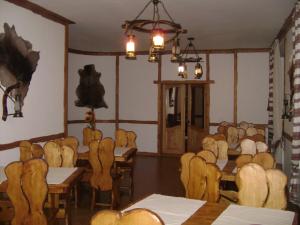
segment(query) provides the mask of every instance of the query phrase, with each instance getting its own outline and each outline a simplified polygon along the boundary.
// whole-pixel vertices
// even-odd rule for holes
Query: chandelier
[[[162,1],[160,0],[150,0],[141,11],[133,20],[129,21],[125,21],[122,27],[125,31],[125,35],[127,36],[126,49],[126,59],[136,59],[135,44],[135,37],[134,32],[140,32],[147,33],[151,35],[151,40],[148,59],[149,62],[158,62],[159,55],[166,45],[174,40],[178,38],[181,33],[187,33],[187,30],[181,28],[181,25],[174,22],[174,21],[166,9]],[[152,19],[140,19],[141,16],[151,3],[153,4],[153,14]],[[161,20],[160,7],[167,16],[168,20]],[[167,35],[169,36],[167,40]]]
[[[202,62],[202,58],[199,56],[193,43],[194,39],[193,37],[189,37],[188,40],[189,41],[183,52],[180,51],[180,46],[179,39],[177,36],[173,43],[172,50],[171,62],[175,63],[179,63],[178,70],[178,76],[179,76],[186,79],[187,77],[187,63],[191,63],[192,62],[196,63],[194,71],[195,79],[199,79],[201,78],[203,74],[203,70],[201,65],[200,62]],[[190,53],[194,53],[195,55],[196,56],[192,57],[188,55]]]

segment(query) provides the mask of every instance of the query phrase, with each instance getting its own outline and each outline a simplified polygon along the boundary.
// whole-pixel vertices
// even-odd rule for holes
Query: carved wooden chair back
[[[90,183],[93,188],[92,195],[91,208],[93,209],[95,205],[102,205],[114,207],[115,205],[116,196],[117,188],[114,187],[113,179],[111,173],[111,169],[113,165],[114,161],[114,149],[115,145],[114,141],[110,138],[105,138],[100,141],[93,141],[90,143],[89,160],[92,167],[93,171],[92,175],[90,179]],[[111,191],[112,200],[111,204],[96,203],[96,190],[105,191]]]
[[[25,161],[32,158],[31,145],[32,144],[28,141],[21,141],[19,145],[20,155],[20,159],[21,161]]]
[[[256,153],[256,145],[254,141],[249,139],[243,139],[241,142],[240,146],[241,148],[241,154],[248,154],[255,155]]]
[[[195,153],[189,152],[182,155],[180,160],[181,164],[181,173],[180,178],[185,189],[186,191],[189,179],[190,162],[190,161],[195,155]],[[186,193],[187,195],[187,192]]]
[[[43,150],[43,148],[38,144],[31,144],[31,142],[27,141],[21,141],[19,145],[20,155],[20,161],[25,161],[34,158],[42,158],[44,153]]]
[[[265,152],[261,152],[254,155],[252,162],[255,163],[256,163],[263,167],[265,170],[270,169],[275,167],[275,160],[273,156],[272,155],[272,154]]]
[[[233,145],[238,143],[239,141],[238,129],[236,127],[230,126],[229,128],[228,126],[227,133],[227,141],[229,146]]]
[[[213,152],[209,150],[201,150],[201,151],[197,153],[197,157],[198,156],[202,157],[205,161],[205,162],[210,163],[216,163],[217,159],[217,158]]]
[[[50,167],[60,167],[62,166],[62,162],[61,149],[60,145],[56,142],[52,141],[48,141],[44,146],[44,149],[45,159],[49,166]]]
[[[206,183],[207,181],[206,191],[204,196],[204,200],[206,200],[209,202],[218,202],[220,198],[220,191],[219,186],[222,174],[219,168],[215,164],[207,163],[206,166],[206,178],[207,176]]]
[[[91,225],[164,225],[164,223],[160,217],[155,213],[147,209],[140,208],[127,211],[123,213],[117,211],[107,210],[102,210],[97,213],[92,217],[91,221]]]
[[[241,121],[238,126],[246,131],[249,126],[249,123],[245,121]]]
[[[95,140],[91,142],[89,146],[89,161],[92,168],[92,175],[90,178],[90,183],[93,188],[98,189],[99,187],[99,182],[101,178],[102,171],[102,167],[100,162],[98,152],[100,141]]]
[[[114,150],[115,144],[112,138],[105,138],[100,142],[99,147],[98,155],[99,153],[99,158],[102,168],[102,173],[101,178],[99,184],[100,190],[105,191],[112,190],[113,180],[112,181],[111,171],[114,161]]]
[[[259,134],[265,136],[265,130],[261,128],[257,128],[257,134]]]
[[[238,136],[239,140],[243,139],[246,135],[246,130],[240,127],[236,129],[238,129]]]
[[[236,163],[236,167],[239,169],[245,165],[246,164],[252,162],[253,156],[250,154],[241,154],[243,155],[239,155],[236,160],[235,163]]]
[[[210,136],[213,138],[215,138],[213,139],[217,141],[221,140],[226,141],[226,137],[225,134],[222,134],[218,133]]]
[[[224,140],[219,140],[218,142],[217,140],[218,152],[218,159],[223,160],[228,160],[228,143]]]
[[[48,188],[46,180],[46,176],[48,171],[48,165],[44,160],[40,159],[33,159],[25,162],[14,162],[10,164],[5,168],[5,172],[8,180],[7,193],[12,202],[15,209],[15,214],[14,218],[12,222],[13,225],[47,225],[47,220],[43,212],[43,206],[48,192]]]
[[[265,137],[263,135],[259,134],[256,134],[252,136],[245,136],[245,140],[246,138],[252,140],[256,142],[258,141],[265,142]]]
[[[88,127],[85,127],[83,130],[83,145],[88,146],[89,146],[90,143],[94,140],[101,140],[103,136],[102,132],[101,131],[96,129],[94,130]]]
[[[74,152],[73,163],[73,165],[77,165],[76,164],[78,157],[78,150],[79,142],[77,138],[72,136],[68,136],[68,137],[62,139],[62,146],[67,146],[72,148]]]
[[[204,159],[199,156],[194,156],[190,161],[189,179],[186,191],[186,196],[187,198],[198,199],[203,199],[206,189],[207,184],[206,181],[206,163]]]
[[[54,141],[50,141],[45,144],[44,149],[45,154],[45,158],[47,162],[50,167],[74,167],[76,162],[74,159],[75,157],[75,151],[71,145],[65,145],[63,139],[57,139]]]
[[[136,142],[137,136],[135,132],[133,131],[127,131],[127,140],[128,144],[127,142],[127,147],[131,147],[135,148],[137,147]]]
[[[246,131],[246,135],[248,136],[252,136],[257,134],[257,132],[256,128],[252,127],[248,127]]]
[[[263,152],[267,152],[268,150],[268,145],[266,143],[259,141],[257,141],[256,144],[256,148],[258,153]]]
[[[227,131],[227,126],[219,125],[217,129],[217,133],[220,134],[226,135]]]
[[[127,132],[123,129],[117,129],[115,132],[115,143],[116,147],[127,147],[128,141],[127,136]]]
[[[255,163],[249,163],[245,165],[238,171],[236,178],[236,183],[238,187],[239,191],[238,192],[238,198],[239,204],[252,207],[263,207],[264,203],[266,200],[268,194],[267,177],[264,169],[259,165]]]
[[[208,150],[214,153],[217,158],[218,156],[218,149],[217,142],[213,137],[207,136],[202,140],[202,147],[204,150]]]
[[[264,207],[268,208],[279,209],[286,209],[287,205],[287,199],[285,190],[287,183],[287,176],[281,171],[277,169],[268,169],[267,171],[266,169],[266,174],[268,183],[269,191],[268,197],[265,203]]]

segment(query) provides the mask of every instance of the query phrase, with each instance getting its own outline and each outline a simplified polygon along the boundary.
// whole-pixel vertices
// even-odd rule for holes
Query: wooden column
[[[157,104],[158,120],[157,141],[157,145],[158,153],[161,154],[162,152],[162,115],[161,108],[162,110],[162,90],[161,79],[162,71],[161,73],[162,65],[162,58],[160,55],[158,65],[158,75],[157,80],[158,86],[157,84],[158,91]]]
[[[118,129],[119,127],[119,56],[116,56],[116,83],[115,90],[116,88],[115,93],[115,129]]]
[[[238,99],[237,93],[238,77],[238,70],[237,65],[238,67],[237,51],[235,51],[234,54],[234,113],[233,120],[234,124],[237,124],[237,97]]]
[[[208,130],[208,134],[210,129],[209,123],[210,125],[210,114],[209,116],[210,112],[210,85],[207,85],[207,102],[206,107],[208,125],[207,124]],[[206,80],[209,81],[210,79],[210,66],[209,55],[210,54],[206,53]]]
[[[67,23],[65,26],[65,48],[64,67],[64,135],[65,137],[68,136],[68,56],[69,38],[69,27]]]

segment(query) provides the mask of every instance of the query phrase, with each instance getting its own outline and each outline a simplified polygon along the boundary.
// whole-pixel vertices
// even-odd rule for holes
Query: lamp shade
[[[154,30],[153,31],[152,41],[154,50],[158,51],[159,50],[163,50],[164,48],[164,35],[162,31],[158,29]]]
[[[129,59],[136,59],[135,48],[135,36],[133,35],[128,35],[126,45],[126,58]]]

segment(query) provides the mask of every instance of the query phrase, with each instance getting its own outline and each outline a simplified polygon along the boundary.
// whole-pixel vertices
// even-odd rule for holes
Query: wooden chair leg
[[[95,188],[92,188],[92,193],[91,206],[91,210],[93,210],[94,209],[96,196],[94,195],[96,195],[96,191]]]
[[[75,208],[78,208],[78,187],[76,184],[74,187],[74,196],[75,204]]]

